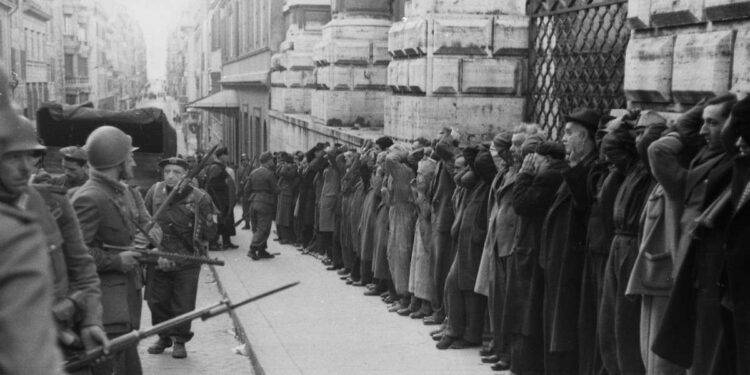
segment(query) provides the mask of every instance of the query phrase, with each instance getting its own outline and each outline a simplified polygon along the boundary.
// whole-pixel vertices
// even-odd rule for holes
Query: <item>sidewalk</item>
[[[232,353],[232,349],[240,345],[234,335],[233,321],[227,313],[204,321],[198,319],[193,321],[192,329],[195,334],[194,338],[186,345],[188,355],[187,359],[172,359],[171,354],[171,349],[167,349],[163,354],[155,355],[147,353],[147,347],[154,342],[157,338],[147,338],[139,344],[139,351],[145,375],[166,375],[241,374],[253,374],[251,363],[247,357]],[[196,304],[196,308],[201,308],[213,305],[221,301],[222,297],[218,290],[217,285],[209,268],[204,266],[201,271]],[[151,314],[145,301],[143,302],[142,327],[151,327]]]
[[[237,300],[295,281],[301,281],[300,285],[264,299],[239,310],[237,314],[249,340],[252,354],[260,367],[257,372],[271,375],[302,374],[493,374],[489,366],[481,363],[477,349],[439,351],[435,347],[435,343],[428,335],[436,326],[424,326],[421,322],[389,313],[379,297],[367,297],[362,294],[365,289],[345,285],[334,272],[326,271],[320,262],[313,257],[303,255],[291,246],[281,245],[269,240],[269,252],[278,254],[273,260],[253,261],[246,256],[252,233],[238,228],[238,234],[232,241],[241,247],[236,250],[211,252],[211,256],[218,256],[226,261],[226,266],[216,268],[225,290],[232,299]]]

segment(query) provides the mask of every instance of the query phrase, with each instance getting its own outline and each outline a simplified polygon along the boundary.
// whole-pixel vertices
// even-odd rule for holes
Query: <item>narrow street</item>
[[[493,374],[488,365],[482,364],[477,349],[439,351],[429,334],[436,326],[425,326],[419,321],[389,313],[380,298],[363,296],[364,289],[346,285],[334,272],[326,271],[319,261],[310,256],[303,255],[293,247],[269,241],[269,252],[277,254],[275,260],[253,261],[245,255],[251,239],[251,231],[238,229],[238,234],[232,241],[240,245],[239,249],[210,253],[225,260],[228,265],[216,268],[227,294],[236,301],[293,281],[301,281],[300,285],[239,309],[237,313],[251,345],[251,359],[259,372],[270,375],[303,374]],[[236,218],[242,214],[237,210]]]

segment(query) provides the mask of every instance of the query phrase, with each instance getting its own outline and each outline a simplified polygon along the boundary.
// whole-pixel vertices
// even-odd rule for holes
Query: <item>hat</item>
[[[247,154],[246,153],[242,153],[240,157],[241,160],[247,160],[249,159]]]
[[[374,142],[380,147],[381,150],[385,150],[389,147],[393,145],[393,141],[390,137],[384,136],[379,138]]]
[[[279,155],[280,160],[284,162],[291,163],[295,162],[293,156],[286,152],[281,152]]]
[[[160,168],[164,168],[168,165],[176,165],[181,167],[187,171],[188,169],[189,171],[189,165],[185,159],[178,157],[169,157],[171,158],[164,159],[159,162],[158,165]]]
[[[543,156],[549,156],[555,159],[562,160],[565,158],[565,146],[557,142],[547,141],[542,143],[536,148],[536,153]]]
[[[504,149],[509,149],[512,144],[512,139],[513,135],[511,132],[503,130],[494,137],[492,142],[495,148],[499,150]]]
[[[260,164],[265,163],[273,160],[273,154],[267,151],[261,154],[259,158]]]
[[[650,126],[654,124],[666,124],[667,120],[656,112],[651,110],[648,110],[641,112],[639,117],[635,125],[636,128],[645,128]]]
[[[599,121],[602,115],[597,111],[590,108],[580,108],[575,110],[571,113],[564,117],[565,122],[573,122],[583,126],[593,136],[598,129]]]
[[[228,151],[227,147],[221,147],[216,150],[215,155],[217,157],[219,157],[223,155],[228,155]]]
[[[80,147],[76,146],[69,146],[60,149],[59,151],[64,157],[64,158],[82,162],[88,162],[88,156],[85,150]]]
[[[522,153],[524,156],[531,153],[535,152],[539,145],[544,142],[544,138],[539,134],[534,134],[529,136],[528,136],[521,146]]]

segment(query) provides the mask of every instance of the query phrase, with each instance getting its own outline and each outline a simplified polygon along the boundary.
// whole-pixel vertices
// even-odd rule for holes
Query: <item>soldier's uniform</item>
[[[56,344],[56,331],[51,312],[53,292],[50,260],[46,253],[45,241],[41,230],[31,215],[4,203],[0,203],[0,243],[2,243],[2,261],[0,261],[0,344],[0,373],[10,375],[32,375],[63,374],[61,367],[62,358]]]
[[[250,210],[249,214],[253,233],[253,237],[248,254],[251,258],[256,259],[267,257],[272,257],[267,251],[267,240],[271,230],[271,224],[276,212],[275,207],[276,196],[279,191],[277,184],[276,178],[273,171],[263,166],[261,166],[250,173],[245,189],[245,193],[250,202]],[[266,153],[260,157],[263,164],[265,158],[271,158],[270,154]]]
[[[21,201],[25,202],[25,208],[36,215],[45,236],[54,278],[54,304],[53,313],[59,327],[76,331],[87,326],[102,326],[102,313],[100,283],[94,261],[83,241],[77,218],[64,188],[47,185],[34,185],[28,189]],[[58,336],[64,349],[72,349],[74,342],[66,341],[73,338],[62,334]]]
[[[213,207],[210,197],[204,192],[192,186],[188,186],[176,195],[174,199],[156,220],[163,232],[161,250],[185,255],[205,256],[207,241],[215,235],[216,225],[213,219]],[[195,309],[195,305],[201,264],[194,263],[178,262],[174,268],[167,270],[149,266],[146,291],[146,299],[151,311],[152,324],[155,325]],[[189,321],[167,332],[162,333],[156,349],[148,348],[152,354],[160,353],[164,348],[172,345],[172,341],[183,344],[192,338],[191,322]],[[171,190],[163,181],[153,185],[146,194],[145,201],[146,208],[153,214],[162,206]]]

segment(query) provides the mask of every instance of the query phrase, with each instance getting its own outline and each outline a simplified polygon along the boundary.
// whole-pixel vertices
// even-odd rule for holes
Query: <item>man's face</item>
[[[136,166],[136,162],[134,160],[132,152],[129,155],[128,159],[122,164],[122,168],[120,178],[122,180],[129,180],[133,178],[134,176],[134,167]]]
[[[174,187],[178,182],[182,180],[186,174],[187,171],[181,166],[177,165],[172,165],[170,164],[165,166],[163,172],[165,184],[170,187]]]
[[[564,134],[562,140],[566,150],[566,154],[569,155],[574,151],[581,150],[587,139],[587,132],[585,128],[581,125],[573,122],[566,122],[564,130]]]
[[[62,166],[64,170],[65,175],[70,179],[74,181],[82,181],[86,176],[88,172],[85,164],[82,166],[76,162],[71,160],[63,159],[62,162]]]
[[[28,182],[38,160],[32,151],[15,151],[6,153],[0,159],[0,180],[9,191],[14,194],[18,194],[24,191],[28,185]]]
[[[241,164],[243,165],[247,165],[249,161],[246,157],[242,157],[241,160]]]
[[[721,115],[722,105],[710,105],[705,108],[703,112],[703,125],[700,130],[700,134],[706,139],[708,147],[711,149],[716,149],[721,147],[721,131],[725,123],[727,118]]]
[[[464,157],[459,157],[455,159],[454,164],[454,169],[453,174],[454,172],[454,177],[464,170],[466,166],[466,161]]]

